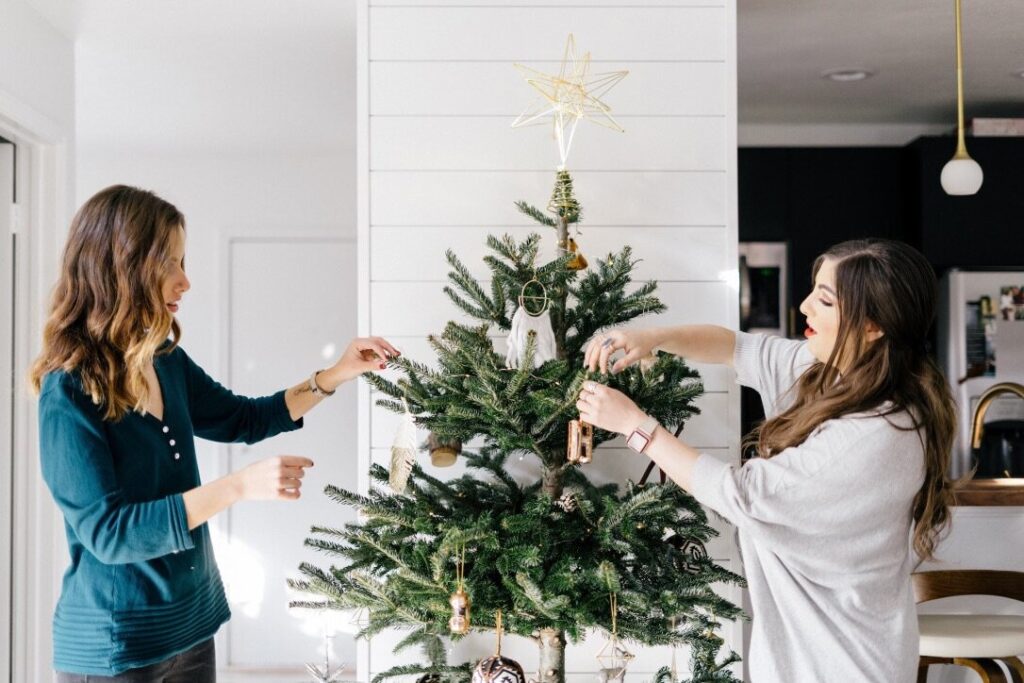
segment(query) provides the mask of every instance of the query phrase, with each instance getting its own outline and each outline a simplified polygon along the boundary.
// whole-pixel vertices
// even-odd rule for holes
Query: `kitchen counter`
[[[967,482],[963,488],[956,490],[956,505],[961,506],[1024,506],[1024,478],[1005,478],[1001,479],[974,479]]]

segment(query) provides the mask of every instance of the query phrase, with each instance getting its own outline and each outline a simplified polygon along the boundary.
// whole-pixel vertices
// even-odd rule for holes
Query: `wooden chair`
[[[997,662],[1002,662],[1010,672],[1009,682],[1024,683],[1024,664],[1018,656],[1024,653],[1024,616],[976,614],[921,614],[918,618],[921,638],[918,676],[917,683],[925,683],[930,664],[950,664],[967,667],[977,672],[984,683],[1004,683],[1008,680]],[[964,595],[981,595],[1000,596],[1024,602],[1024,573],[1007,571],[979,570],[923,571],[911,575],[917,604],[940,598]]]

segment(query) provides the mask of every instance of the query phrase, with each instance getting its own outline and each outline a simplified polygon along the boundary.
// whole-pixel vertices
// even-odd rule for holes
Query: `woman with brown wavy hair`
[[[54,616],[54,665],[61,683],[96,681],[182,683],[208,683],[215,680],[214,633],[230,615],[205,522],[239,500],[297,500],[309,458],[291,455],[268,458],[207,484],[200,481],[193,438],[252,443],[302,426],[302,416],[343,383],[363,373],[385,368],[385,359],[399,353],[383,338],[354,339],[333,367],[317,371],[294,387],[260,399],[237,396],[213,380],[177,345],[182,334],[175,315],[190,284],[185,272],[185,219],[175,207],[148,191],[113,185],[85,202],[72,221],[40,353],[31,371],[30,383],[39,396],[40,457],[44,479],[63,514],[71,559]]]
[[[937,278],[922,254],[900,242],[873,239],[844,242],[827,251],[815,262],[813,289],[799,309],[808,319],[804,342],[705,326],[612,331],[591,342],[585,360],[591,371],[607,368],[612,352],[626,352],[609,370],[613,373],[649,355],[655,348],[700,362],[732,365],[740,383],[759,391],[768,417],[748,439],[760,455],[738,468],[689,447],[646,415],[626,396],[597,382],[586,382],[577,405],[582,419],[600,428],[626,435],[628,445],[652,458],[671,479],[736,526],[754,615],[748,665],[753,682],[844,681],[899,683],[915,680],[918,655],[917,617],[910,578],[916,557],[929,560],[949,519],[953,485],[947,475],[956,415],[947,382],[926,351],[926,336],[935,314]]]

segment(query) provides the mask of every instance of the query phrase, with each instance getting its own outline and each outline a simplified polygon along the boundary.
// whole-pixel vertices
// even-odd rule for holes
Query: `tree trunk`
[[[564,472],[560,465],[555,465],[551,467],[545,466],[543,471],[542,480],[542,489],[545,494],[549,496],[553,501],[557,501],[563,495]]]
[[[568,292],[563,288],[556,293],[556,300],[551,308],[552,325],[556,344],[556,358],[563,361],[566,357],[565,346],[567,332],[565,322],[565,313],[567,304]],[[558,256],[563,256],[568,248],[568,221],[563,217],[556,217]]]
[[[551,628],[546,628],[539,631],[539,658],[538,683],[565,683],[565,640],[564,633]]]

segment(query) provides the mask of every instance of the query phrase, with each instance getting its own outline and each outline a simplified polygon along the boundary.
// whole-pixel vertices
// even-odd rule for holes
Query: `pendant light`
[[[963,90],[963,67],[961,13],[961,0],[955,0],[957,98],[957,146],[954,156],[943,168],[941,174],[941,185],[947,194],[957,196],[975,195],[983,183],[983,172],[979,164],[969,156],[965,144]]]

